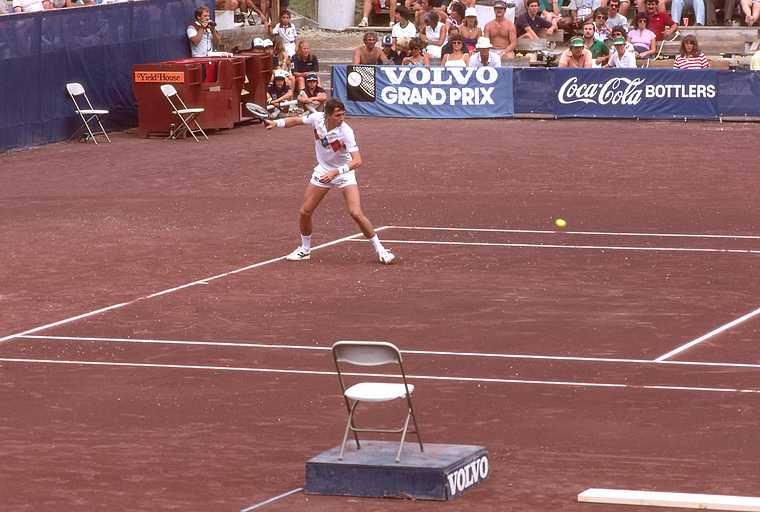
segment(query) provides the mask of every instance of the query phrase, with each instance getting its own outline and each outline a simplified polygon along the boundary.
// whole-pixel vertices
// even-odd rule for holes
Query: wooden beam
[[[752,497],[682,493],[627,490],[604,489],[592,488],[577,495],[580,502],[668,507],[707,510],[717,510],[743,512],[760,512],[760,497]]]

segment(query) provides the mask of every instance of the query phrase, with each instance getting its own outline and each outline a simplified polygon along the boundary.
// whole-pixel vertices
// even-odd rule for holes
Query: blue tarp
[[[132,90],[131,70],[134,64],[176,59],[189,56],[189,47],[185,31],[197,6],[206,3],[192,0],[148,0],[82,8],[57,10],[0,17],[0,142],[0,150],[31,146],[68,139],[82,123],[73,112],[73,105],[65,90],[65,83],[81,82],[95,107],[112,111],[104,120],[108,129],[120,129],[137,125],[137,106]]]

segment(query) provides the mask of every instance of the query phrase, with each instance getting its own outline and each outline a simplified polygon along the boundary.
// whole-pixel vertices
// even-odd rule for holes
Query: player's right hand
[[[275,122],[271,120],[265,119],[264,121],[266,130],[269,130],[273,128],[275,128],[276,124]]]

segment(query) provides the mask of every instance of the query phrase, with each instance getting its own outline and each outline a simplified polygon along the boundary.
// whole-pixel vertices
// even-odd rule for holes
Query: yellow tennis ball
[[[563,219],[561,218],[557,218],[555,221],[555,225],[559,228],[564,228],[567,226],[567,222]]]

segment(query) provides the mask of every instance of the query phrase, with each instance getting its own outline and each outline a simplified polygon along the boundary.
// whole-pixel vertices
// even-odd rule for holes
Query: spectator
[[[636,27],[628,33],[629,40],[633,46],[637,58],[643,59],[655,54],[656,50],[656,34],[647,28],[648,22],[648,17],[646,13],[638,13],[636,20]]]
[[[558,24],[560,28],[573,32],[581,29],[586,20],[591,17],[594,11],[601,6],[601,0],[570,0],[569,8],[570,16],[562,18]]]
[[[290,22],[290,15],[287,10],[283,9],[280,14],[279,22],[271,31],[272,35],[282,37],[283,45],[289,57],[293,58],[296,52],[296,47],[297,29]]]
[[[590,19],[583,24],[583,40],[585,48],[589,50],[594,60],[595,67],[605,66],[609,57],[609,49],[605,43],[597,38],[595,33],[596,25]]]
[[[648,17],[648,24],[647,28],[655,34],[656,40],[661,40],[666,37],[669,39],[674,35],[678,27],[677,23],[665,12],[658,11],[658,0],[646,0],[646,13]]]
[[[421,66],[429,67],[429,58],[427,53],[423,53],[423,49],[425,48],[425,43],[419,38],[413,38],[409,45],[409,56],[403,59],[402,65]]]
[[[640,13],[647,12],[645,4],[646,0],[637,0],[637,12]],[[666,2],[669,0],[657,0],[657,11],[662,12],[666,12]]]
[[[387,3],[389,6],[389,12],[391,21],[390,26],[392,26],[396,10],[397,0],[364,0],[363,5],[363,16],[358,26],[361,27],[367,27],[369,23],[368,18],[370,13],[373,9],[379,10],[385,8]]]
[[[514,50],[517,45],[517,34],[515,25],[505,17],[507,5],[504,0],[494,0],[494,7],[495,19],[487,23],[483,30],[483,35],[489,38],[493,47],[493,51],[497,52],[501,58],[514,58]]]
[[[12,5],[13,9],[15,13],[26,12],[37,12],[52,9],[52,4],[47,0],[13,0]]]
[[[473,7],[466,8],[464,22],[460,28],[460,32],[463,38],[466,50],[469,52],[473,52],[476,48],[476,44],[478,40],[482,35],[482,30],[477,25],[477,10]]]
[[[394,47],[394,42],[391,35],[384,35],[382,41],[382,50],[380,55],[378,64],[393,65],[399,65],[402,63],[404,55]]]
[[[595,33],[595,37],[599,40],[605,42],[609,38],[611,30],[606,23],[608,20],[608,10],[604,7],[599,7],[594,13],[593,20]]]
[[[745,16],[745,21],[748,26],[753,26],[760,18],[760,0],[740,0],[741,8]],[[725,0],[730,1],[732,0]]]
[[[211,21],[208,7],[202,6],[195,9],[195,21],[191,25],[187,27],[186,33],[191,45],[191,53],[192,57],[207,57],[209,52],[213,50],[214,45],[218,45],[221,39],[215,27],[215,23]]]
[[[469,63],[469,54],[465,52],[463,39],[461,35],[457,33],[457,34],[451,36],[450,43],[452,46],[452,52],[447,54],[443,55],[441,65],[445,67],[467,67]]]
[[[618,26],[622,26],[627,32],[629,29],[628,18],[619,12],[620,0],[608,0],[607,9],[607,27],[611,30]]]
[[[445,54],[450,54],[453,50],[451,43],[451,39],[455,36],[460,36],[461,34],[458,26],[449,26],[447,42],[442,48],[441,53],[442,58]]]
[[[426,53],[435,58],[441,59],[442,54],[442,47],[447,43],[447,26],[441,22],[436,12],[431,11],[424,15],[425,31],[420,36],[422,40],[426,43]]]
[[[694,13],[696,25],[701,26],[705,25],[705,0],[672,0],[671,9],[671,15],[674,20],[680,20],[684,7],[688,7],[691,6]]]
[[[485,37],[480,37],[476,45],[477,52],[472,54],[469,61],[469,67],[477,68],[480,67],[492,67],[496,68],[501,66],[501,59],[497,54],[491,51],[492,46],[489,39]]]
[[[426,27],[425,16],[430,13],[435,13],[442,23],[447,23],[448,19],[447,13],[445,11],[441,6],[441,0],[420,0],[418,7],[415,12],[415,23],[419,33],[424,33]]]
[[[558,23],[561,19],[561,13],[560,8],[564,0],[540,0],[539,4],[541,12],[541,16],[550,21],[557,19]]]
[[[293,97],[293,92],[286,82],[287,81],[288,73],[283,70],[275,70],[273,81],[267,86],[267,104],[273,106],[274,108],[271,112],[271,117],[275,118],[279,116],[284,107],[283,103],[292,99]]]
[[[620,68],[636,68],[636,61],[635,54],[627,50],[625,37],[617,37],[613,39],[614,49],[611,54],[608,65],[609,67]]]
[[[291,60],[284,48],[283,42],[281,37],[275,35],[274,39],[273,56],[272,54],[273,64],[273,69],[283,69],[288,71],[292,68]]]
[[[694,35],[690,34],[685,36],[681,43],[679,55],[676,58],[672,69],[706,69],[710,67],[709,61],[704,54],[700,51],[698,43]]]
[[[449,5],[448,12],[448,24],[452,26],[459,26],[463,24],[465,16],[465,8],[462,3],[457,2],[453,2]]]
[[[559,68],[591,68],[594,60],[590,51],[585,46],[583,37],[574,36],[570,40],[570,48],[562,53],[559,62]]]
[[[394,46],[398,46],[399,42],[403,46],[408,46],[408,42],[417,36],[417,30],[415,25],[411,21],[413,15],[407,7],[403,6],[399,6],[396,10],[396,15],[395,17],[397,21],[392,27],[391,34],[394,40]]]
[[[518,17],[515,22],[518,37],[524,37],[530,39],[539,39],[541,36],[553,34],[557,28],[557,18],[553,18],[552,22],[540,16],[540,5],[539,0],[526,0],[526,12]]]
[[[305,77],[305,87],[299,94],[297,98],[298,103],[306,110],[312,112],[322,111],[327,100],[327,94],[325,90],[319,86],[318,75],[315,73],[307,73]]]
[[[310,72],[314,72],[315,73],[319,71],[319,64],[317,56],[311,54],[309,44],[306,40],[300,40],[298,44],[298,50],[292,60],[293,66],[293,74],[295,78],[295,91],[300,91],[305,86],[304,79],[305,75]]]
[[[635,60],[636,55],[634,47],[628,40],[628,36],[626,31],[623,26],[617,26],[612,29],[611,34],[611,40],[613,41],[616,39],[621,38],[626,41],[625,46],[625,50],[633,54]],[[612,53],[612,50],[609,52]]]
[[[355,49],[353,57],[352,64],[365,64],[374,65],[379,62],[382,50],[376,46],[378,39],[377,33],[373,31],[369,31],[364,34],[363,39],[363,45]]]

